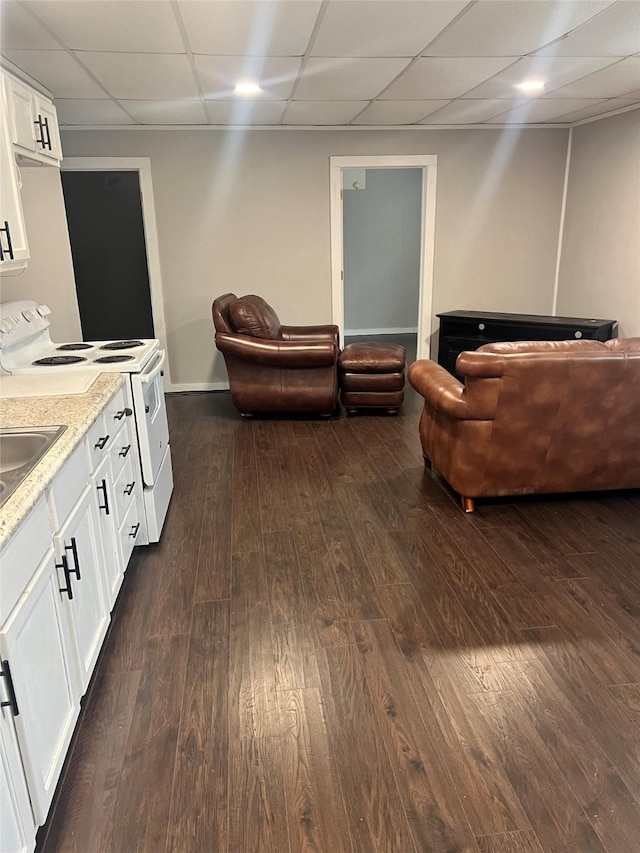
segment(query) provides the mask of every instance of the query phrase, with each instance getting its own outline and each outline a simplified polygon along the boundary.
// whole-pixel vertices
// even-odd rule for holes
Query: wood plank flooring
[[[411,391],[399,417],[359,416],[329,420],[273,419],[239,421],[225,393],[175,395],[168,398],[176,486],[161,543],[134,553],[47,824],[39,833],[39,853],[456,853],[639,853],[640,841],[640,492],[479,503],[478,513],[466,517],[437,475],[423,469],[418,436],[419,399]]]

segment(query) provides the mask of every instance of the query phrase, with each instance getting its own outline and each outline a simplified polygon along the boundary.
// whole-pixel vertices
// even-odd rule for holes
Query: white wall
[[[20,169],[22,180],[21,194],[30,254],[29,266],[17,276],[3,275],[0,279],[1,301],[6,302],[15,300],[32,299],[48,305],[52,310],[50,334],[54,341],[82,340],[82,336],[76,296],[73,269],[60,175],[58,168],[44,166],[22,167]]]
[[[343,194],[344,323],[346,332],[379,329],[416,329],[418,324],[419,286],[422,222],[422,169],[365,169],[365,188],[354,190],[346,185]]]
[[[330,322],[331,314],[329,183],[329,156],[365,154],[438,154],[434,312],[458,308],[551,313],[558,229],[568,130],[546,129],[371,131],[281,130],[159,130],[69,131],[62,133],[65,156],[150,157],[155,196],[172,382],[184,385],[224,381],[227,373],[214,345],[210,308],[213,297],[227,292],[263,294],[287,324]]]
[[[635,110],[606,119],[575,127],[573,135],[557,305],[557,314],[619,320],[619,337],[640,336],[640,110]]]

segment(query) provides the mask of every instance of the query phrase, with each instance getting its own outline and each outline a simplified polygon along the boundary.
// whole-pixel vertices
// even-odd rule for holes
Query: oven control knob
[[[51,313],[51,309],[46,305],[42,304],[38,306],[37,311],[43,318]]]

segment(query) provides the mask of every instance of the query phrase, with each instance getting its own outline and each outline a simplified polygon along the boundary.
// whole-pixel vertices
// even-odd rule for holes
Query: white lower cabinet
[[[86,691],[110,622],[110,615],[141,525],[140,498],[142,487],[137,449],[129,421],[131,411],[122,388],[105,407],[34,508],[2,550],[0,561],[0,853],[33,853],[37,826],[44,825],[80,710],[80,700]]]
[[[78,693],[71,670],[71,651],[62,611],[65,577],[58,569],[53,548],[49,548],[28,587],[0,631],[0,650],[4,671],[9,661],[11,688],[8,678],[3,678],[3,688],[7,693],[6,701],[15,701],[14,707],[6,706],[12,713],[36,824],[44,824],[80,709]],[[5,820],[5,805],[2,801],[2,824]]]
[[[28,791],[12,717],[12,702],[5,688],[0,709],[0,802],[2,809],[0,824],[0,853],[27,853],[35,847],[36,825],[30,803]],[[4,676],[5,666],[2,670]]]
[[[64,587],[65,603],[75,647],[78,683],[81,694],[85,692],[95,665],[109,622],[109,609],[106,604],[103,583],[104,574],[102,548],[91,486],[86,485],[76,504],[54,538],[54,544],[57,560],[61,565],[65,580]]]

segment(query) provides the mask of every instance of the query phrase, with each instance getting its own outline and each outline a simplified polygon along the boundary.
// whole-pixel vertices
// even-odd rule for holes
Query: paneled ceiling
[[[352,0],[2,0],[0,7],[0,52],[3,58],[53,93],[61,124],[79,126],[188,125],[379,126],[442,125],[568,124],[640,104],[640,0]],[[261,92],[240,98],[234,91],[237,82],[257,82]],[[516,86],[535,80],[545,88],[528,94]]]

